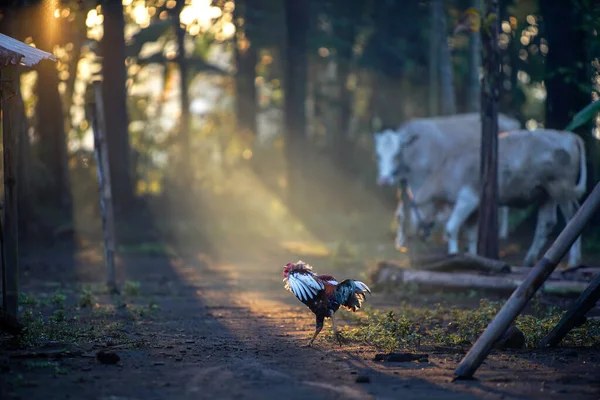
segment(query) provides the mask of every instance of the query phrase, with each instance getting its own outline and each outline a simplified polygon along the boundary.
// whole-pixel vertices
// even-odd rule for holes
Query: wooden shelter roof
[[[22,64],[29,67],[35,65],[44,59],[49,59],[56,62],[56,58],[53,54],[43,51],[25,43],[8,36],[0,33],[0,69],[10,65]]]

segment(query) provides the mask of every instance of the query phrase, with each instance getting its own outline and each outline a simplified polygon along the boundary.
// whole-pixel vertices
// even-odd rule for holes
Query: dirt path
[[[98,330],[93,341],[82,344],[84,356],[61,359],[55,364],[34,367],[26,360],[9,360],[10,371],[2,373],[3,360],[0,354],[0,398],[41,399],[254,399],[396,399],[600,399],[600,350],[567,349],[539,352],[505,352],[492,354],[477,373],[478,381],[451,383],[452,374],[462,355],[458,349],[429,352],[429,362],[381,363],[372,361],[377,349],[353,343],[340,347],[327,338],[331,328],[328,322],[313,348],[302,348],[314,328],[314,318],[308,309],[283,288],[281,266],[299,258],[285,251],[297,241],[332,247],[340,240],[353,244],[361,260],[397,256],[386,233],[392,213],[360,187],[351,193],[339,192],[332,179],[333,197],[314,203],[310,221],[293,215],[274,194],[252,175],[228,176],[232,192],[227,196],[208,195],[195,200],[205,215],[194,224],[207,234],[211,257],[190,252],[184,259],[136,255],[124,256],[119,261],[119,282],[138,281],[141,293],[135,296],[122,296],[128,305],[119,304],[108,295],[96,294],[94,313],[87,312],[88,322]],[[81,252],[74,257],[59,253],[44,254],[33,248],[34,258],[23,263],[22,287],[25,292],[35,295],[88,283],[97,285],[105,279],[101,252],[94,250]],[[363,266],[342,267],[317,256],[301,258],[321,273],[331,273],[340,278],[366,279]],[[94,357],[96,351],[116,343],[121,346],[111,348],[122,358],[117,365],[100,364]],[[385,309],[396,305],[383,294],[375,293],[366,300],[372,306]],[[185,242],[197,252],[198,236],[187,233],[170,239],[181,244]],[[354,199],[357,209],[339,207],[340,199]],[[130,314],[140,307],[145,312],[132,319]],[[368,379],[369,383],[357,383],[357,377]],[[157,304],[148,313],[148,303]],[[340,309],[341,324],[346,311]]]
[[[565,356],[562,350],[525,357],[516,353],[493,354],[478,374],[480,381],[451,384],[450,380],[460,354],[444,353],[430,354],[429,363],[405,363],[386,365],[372,361],[375,349],[353,344],[340,348],[322,334],[314,348],[302,348],[315,325],[311,313],[283,288],[279,267],[291,257],[282,254],[263,259],[223,259],[216,263],[204,257],[172,260],[159,257],[131,257],[123,259],[127,278],[141,282],[142,296],[152,297],[161,308],[153,314],[126,326],[127,335],[147,344],[115,349],[121,358],[119,365],[102,365],[92,357],[66,358],[59,363],[66,371],[59,375],[49,369],[31,369],[17,362],[11,363],[11,373],[0,374],[2,398],[43,399],[194,399],[202,398],[299,399],[361,398],[460,399],[482,398],[493,399],[558,399],[576,396],[580,399],[597,399],[600,395],[600,379],[590,364],[597,365],[599,352],[578,351],[578,357]],[[84,280],[101,280],[101,266],[90,261],[79,264],[78,276]],[[376,293],[369,301],[376,305],[385,302],[384,297]],[[33,290],[39,282],[32,278],[25,287]],[[369,377],[370,383],[356,383],[357,376]],[[20,374],[20,383],[14,382]]]

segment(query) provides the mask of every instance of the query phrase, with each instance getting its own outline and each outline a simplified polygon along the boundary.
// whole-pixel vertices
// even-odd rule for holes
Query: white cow
[[[579,199],[585,194],[587,174],[584,142],[580,137],[570,132],[543,129],[535,131],[519,130],[499,135],[498,186],[499,206],[522,207],[531,204],[539,204],[538,217],[534,239],[524,261],[525,265],[531,266],[535,263],[556,223],[556,210],[558,205],[567,222],[574,215]],[[458,252],[458,233],[461,226],[466,223],[470,251],[474,252],[477,240],[476,219],[470,217],[476,214],[480,200],[480,154],[478,146],[473,145],[446,155],[443,159],[441,167],[414,193],[414,202],[426,223],[434,221],[439,203],[454,206],[445,227],[450,253]],[[581,238],[579,237],[570,249],[569,266],[577,266],[581,260]],[[408,165],[419,162],[419,156],[411,153],[409,144],[402,151],[402,157]],[[405,133],[400,136],[403,143],[412,143],[411,134]],[[421,136],[419,140],[437,140],[434,135],[428,138]]]
[[[479,146],[481,139],[481,121],[479,112],[440,117],[415,119],[402,125],[397,131],[387,130],[374,135],[376,152],[378,160],[378,177],[377,181],[379,185],[390,185],[395,183],[398,174],[406,178],[411,190],[416,191],[430,174],[439,169],[443,159],[443,155],[473,144]],[[404,214],[400,200],[395,214],[398,222],[395,242],[398,247],[404,246],[405,238],[403,228]],[[499,118],[499,132],[520,129],[520,122],[500,113]],[[505,239],[508,235],[508,207],[501,207],[500,212],[500,238]],[[411,145],[406,156],[414,161],[411,166],[396,159],[405,146]],[[436,219],[440,222],[448,218],[451,209],[439,209],[440,213]],[[418,214],[411,210],[411,225],[414,229],[418,222]],[[416,141],[421,134],[436,139],[432,141]],[[410,143],[401,141],[403,137],[410,137]]]

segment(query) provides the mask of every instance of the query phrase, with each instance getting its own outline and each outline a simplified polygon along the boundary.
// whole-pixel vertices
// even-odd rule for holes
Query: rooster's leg
[[[312,337],[306,347],[311,347],[314,341],[322,329],[323,327],[324,321],[324,317],[322,316],[317,316],[316,319],[316,328],[314,333]]]
[[[342,337],[340,333],[338,331],[335,324],[335,320],[334,315],[336,314],[332,311],[331,310],[330,314],[332,325],[334,335],[338,342],[341,347],[342,343]]]

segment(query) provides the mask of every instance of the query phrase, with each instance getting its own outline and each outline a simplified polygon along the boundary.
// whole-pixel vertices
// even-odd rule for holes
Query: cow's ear
[[[407,146],[411,144],[416,141],[419,137],[415,132],[405,131],[403,131],[401,137],[401,143],[403,146]]]

